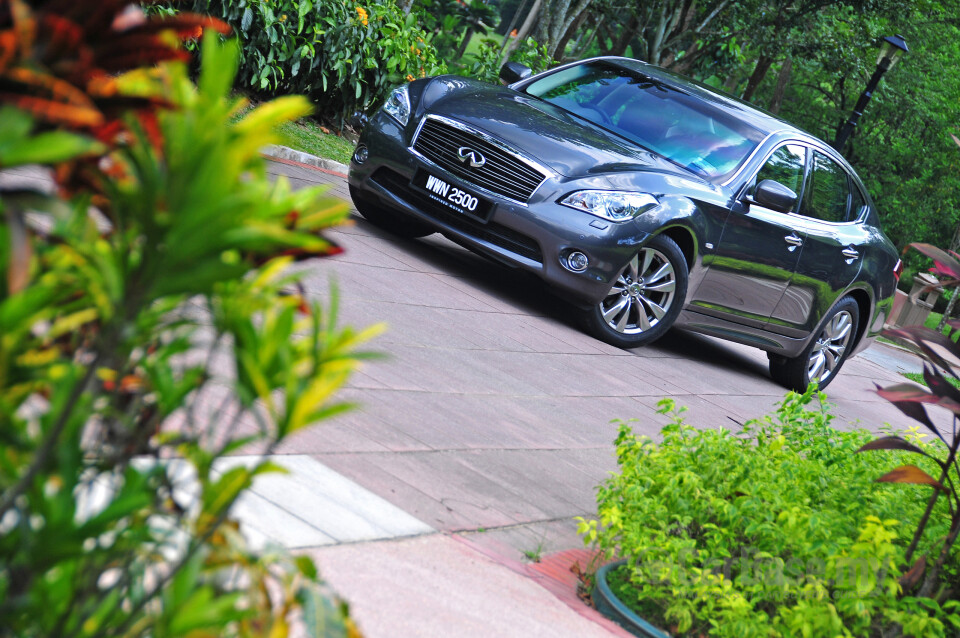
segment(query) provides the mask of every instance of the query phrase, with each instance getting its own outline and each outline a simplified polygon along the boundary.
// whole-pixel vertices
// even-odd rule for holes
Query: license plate
[[[488,220],[492,207],[492,203],[469,191],[458,187],[424,170],[420,170],[415,175],[412,182],[413,185],[426,192],[431,199],[455,211],[484,221]]]

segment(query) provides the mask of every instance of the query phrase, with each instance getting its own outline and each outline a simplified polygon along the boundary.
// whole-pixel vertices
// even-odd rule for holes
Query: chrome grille
[[[544,174],[514,155],[476,134],[429,117],[421,127],[413,148],[432,162],[469,183],[520,202],[526,202],[545,178]],[[471,169],[459,160],[458,149],[468,147],[481,153],[487,159],[483,166]]]

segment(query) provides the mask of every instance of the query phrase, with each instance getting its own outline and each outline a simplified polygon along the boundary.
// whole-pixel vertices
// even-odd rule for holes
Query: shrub
[[[482,40],[474,62],[464,74],[478,79],[497,84],[501,65],[499,64],[501,43],[493,39],[486,38]],[[547,52],[547,46],[538,44],[533,38],[526,38],[510,56],[510,60],[526,65],[535,73],[545,70],[550,66],[552,59]]]
[[[75,196],[69,200],[28,191],[6,191],[0,199],[0,431],[0,636],[286,636],[293,614],[305,621],[310,635],[356,635],[345,609],[329,597],[310,559],[250,550],[230,516],[231,505],[259,474],[277,470],[265,456],[248,467],[224,465],[220,458],[251,444],[269,452],[293,432],[346,408],[331,397],[357,363],[356,345],[368,335],[335,327],[335,312],[305,303],[288,268],[294,259],[325,255],[337,250],[319,231],[344,218],[348,208],[313,189],[293,192],[283,180],[271,185],[258,149],[276,140],[275,125],[310,111],[303,97],[268,103],[231,122],[241,105],[227,96],[238,62],[234,43],[222,48],[210,36],[203,40],[203,68],[195,87],[181,62],[114,77],[95,71],[73,75],[110,94],[94,96],[64,79],[36,81],[27,86],[56,89],[51,97],[86,104],[128,104],[138,111],[114,112],[116,119],[89,127],[107,144],[92,144],[84,134],[42,130],[28,113],[8,107],[0,110],[0,161],[6,166],[39,160],[59,170],[80,154],[93,155],[67,175]],[[69,26],[67,16],[47,13],[34,23],[26,4],[19,4],[13,51],[54,56],[57,50],[18,41],[44,32],[28,25],[54,25],[56,34],[72,33],[75,46],[58,49],[70,56],[115,38],[130,44],[111,11],[121,12],[126,3],[110,2],[92,18],[87,8],[78,4],[81,21]],[[177,29],[169,24],[134,27],[139,35]],[[26,209],[46,213],[31,229]],[[39,105],[7,93],[0,99],[22,105]],[[49,68],[78,70],[46,57]],[[158,47],[144,57],[172,57]]]
[[[236,29],[242,44],[241,81],[257,90],[278,94],[293,93],[307,95],[318,104],[324,115],[342,117],[356,110],[368,110],[383,101],[394,86],[416,78],[444,73],[446,68],[430,43],[431,36],[418,26],[415,14],[405,16],[393,0],[366,5],[338,0],[193,0],[195,9],[221,17]]]
[[[672,423],[663,429],[661,443],[634,434],[629,423],[621,423],[616,443],[619,471],[598,488],[598,520],[580,520],[580,532],[609,556],[619,555],[629,561],[612,579],[617,596],[641,615],[677,633],[695,636],[879,636],[882,628],[899,627],[906,636],[945,636],[960,628],[960,603],[908,595],[911,580],[902,574],[906,547],[926,504],[912,496],[909,486],[875,484],[884,461],[875,455],[856,452],[873,437],[865,430],[846,432],[833,429],[825,399],[809,408],[815,397],[810,390],[804,395],[789,393],[774,416],[748,422],[739,435],[725,429],[699,429],[685,423],[671,399],[660,402],[660,412],[673,416]],[[920,552],[932,551],[950,526],[945,502],[937,505]],[[943,447],[939,440],[928,444],[915,428],[905,438],[930,453]],[[952,554],[945,569],[947,581],[957,582],[957,556]],[[921,457],[920,464],[932,472],[936,463]]]

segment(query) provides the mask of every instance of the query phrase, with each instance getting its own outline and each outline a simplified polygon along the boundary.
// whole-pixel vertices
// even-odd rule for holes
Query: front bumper
[[[624,266],[650,236],[633,222],[614,223],[558,204],[559,199],[575,190],[608,187],[601,177],[572,180],[551,174],[524,205],[460,179],[409,148],[414,123],[405,128],[382,112],[377,112],[364,131],[358,143],[368,148],[368,159],[361,164],[352,160],[349,172],[349,185],[368,199],[374,197],[384,206],[400,211],[429,224],[454,241],[505,264],[535,273],[571,301],[587,306],[601,301]],[[423,169],[457,187],[479,194],[493,204],[492,214],[486,222],[470,217],[444,205],[441,200],[412,185],[411,181],[418,169]],[[574,250],[587,255],[590,265],[582,272],[574,272],[566,266],[566,258]]]

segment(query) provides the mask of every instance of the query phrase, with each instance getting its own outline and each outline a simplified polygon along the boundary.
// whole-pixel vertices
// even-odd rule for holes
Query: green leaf
[[[243,14],[241,22],[241,30],[245,32],[249,31],[250,27],[252,23],[253,16],[253,12],[251,8],[247,7]]]
[[[106,152],[106,147],[98,141],[88,137],[65,131],[49,131],[27,138],[21,139],[17,144],[5,147],[0,147],[0,168],[6,168],[28,164],[55,164],[86,155],[102,154]]]

